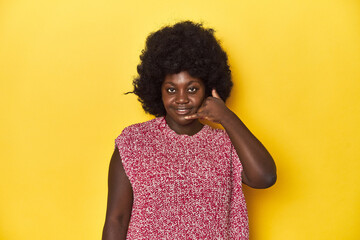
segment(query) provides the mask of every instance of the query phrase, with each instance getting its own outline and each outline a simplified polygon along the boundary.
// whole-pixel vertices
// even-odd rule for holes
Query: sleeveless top
[[[114,142],[118,148],[124,169],[133,189],[133,203],[131,216],[126,239],[249,239],[249,232],[247,210],[242,188],[242,182],[241,178],[242,166],[238,156],[225,130],[214,129],[206,125],[197,133],[191,136],[178,134],[168,126],[164,117],[159,117],[146,122],[132,125],[124,129]]]

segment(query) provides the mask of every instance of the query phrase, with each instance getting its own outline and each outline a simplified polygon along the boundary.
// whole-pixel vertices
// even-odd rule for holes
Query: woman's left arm
[[[188,119],[202,118],[208,120],[221,124],[228,134],[241,161],[243,167],[242,178],[243,182],[247,185],[254,188],[267,188],[273,185],[276,181],[276,166],[274,161],[269,153],[259,140],[255,137],[235,113],[232,112],[225,104],[215,90],[212,91],[212,96],[205,99],[203,104],[199,109],[197,113],[186,117]]]

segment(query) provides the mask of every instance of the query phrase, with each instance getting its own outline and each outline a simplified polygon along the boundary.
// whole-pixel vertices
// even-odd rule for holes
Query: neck
[[[197,133],[202,129],[203,125],[202,123],[197,120],[197,119],[192,121],[188,124],[181,125],[174,122],[169,118],[165,117],[167,123],[170,128],[178,134],[181,135],[187,135],[191,136],[196,134]]]

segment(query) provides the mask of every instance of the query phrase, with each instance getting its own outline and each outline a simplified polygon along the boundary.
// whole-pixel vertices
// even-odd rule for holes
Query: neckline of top
[[[180,138],[193,138],[201,136],[205,133],[207,132],[210,127],[211,126],[209,126],[205,124],[203,126],[198,132],[193,135],[181,134],[176,133],[173,129],[170,128],[166,121],[165,117],[162,117],[158,118],[159,123],[159,127],[160,129],[164,129],[167,134],[173,136]]]

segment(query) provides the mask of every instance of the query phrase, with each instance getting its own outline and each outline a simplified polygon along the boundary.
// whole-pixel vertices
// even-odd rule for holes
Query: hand
[[[186,119],[205,119],[216,123],[220,123],[221,125],[223,117],[230,112],[231,112],[227,107],[216,91],[214,88],[212,91],[212,96],[206,98],[201,106],[195,114],[183,117]]]

